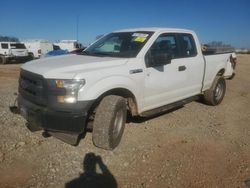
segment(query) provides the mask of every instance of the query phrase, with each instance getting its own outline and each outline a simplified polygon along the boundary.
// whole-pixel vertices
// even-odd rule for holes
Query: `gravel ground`
[[[137,187],[142,188],[181,187],[250,187],[250,83],[250,56],[240,55],[235,79],[227,82],[227,91],[223,103],[216,107],[207,106],[197,102],[192,102],[179,109],[151,119],[136,120],[127,124],[122,141],[118,148],[113,151],[107,151],[94,147],[89,132],[77,147],[68,145],[52,137],[46,139],[41,136],[41,132],[32,133],[26,128],[24,118],[10,113],[8,106],[13,103],[15,97],[13,93],[17,91],[17,84],[20,64],[6,65],[0,65],[0,187],[42,187],[47,188],[64,187],[68,188],[75,187]]]

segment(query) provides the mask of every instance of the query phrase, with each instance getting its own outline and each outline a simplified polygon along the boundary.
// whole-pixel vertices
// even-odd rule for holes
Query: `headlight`
[[[57,92],[58,89],[58,91],[62,90],[65,92],[58,92],[57,97],[57,102],[62,103],[75,103],[77,100],[78,95],[78,91],[85,85],[85,80],[83,79],[79,80],[75,79],[70,80],[72,79],[67,80],[65,79],[63,79],[58,80],[51,80],[49,85],[53,88],[54,86]]]

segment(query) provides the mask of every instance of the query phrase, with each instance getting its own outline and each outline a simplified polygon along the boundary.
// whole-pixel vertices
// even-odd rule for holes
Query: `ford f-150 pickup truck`
[[[225,94],[226,88],[225,78],[231,77],[233,73],[233,62],[232,53],[216,54],[204,56],[197,37],[193,31],[182,29],[160,28],[142,28],[115,31],[102,37],[83,51],[81,55],[66,55],[30,61],[22,65],[19,80],[18,105],[19,112],[27,121],[28,128],[32,131],[43,130],[43,136],[53,136],[73,145],[77,145],[87,130],[92,131],[92,137],[94,145],[103,149],[112,150],[119,144],[123,133],[128,113],[133,116],[150,116],[187,103],[202,97],[205,102],[210,105],[216,105],[220,104]]]

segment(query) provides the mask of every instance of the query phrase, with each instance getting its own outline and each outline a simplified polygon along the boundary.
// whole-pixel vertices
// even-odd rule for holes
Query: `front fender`
[[[129,90],[135,97],[136,100],[138,105],[138,109],[141,109],[142,106],[143,92],[139,91],[141,90],[141,87],[138,87],[142,85],[143,84],[138,83],[134,80],[124,76],[111,76],[113,77],[108,77],[100,80],[95,83],[96,84],[85,86],[87,87],[82,90],[80,90],[78,96],[78,100],[82,101],[85,100],[94,100],[98,98],[104,93],[113,89],[115,89],[120,88]]]

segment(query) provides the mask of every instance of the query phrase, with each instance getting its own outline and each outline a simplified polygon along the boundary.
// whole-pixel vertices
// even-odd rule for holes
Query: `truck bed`
[[[209,89],[215,77],[216,72],[212,71],[216,68],[213,67],[217,67],[217,70],[224,69],[225,73],[224,74],[225,77],[228,77],[232,75],[233,71],[230,60],[230,55],[231,57],[232,52],[229,52],[225,53],[219,53],[214,54],[204,55],[206,69],[205,67],[205,74],[204,78],[203,91]],[[226,66],[226,70],[225,68]]]

